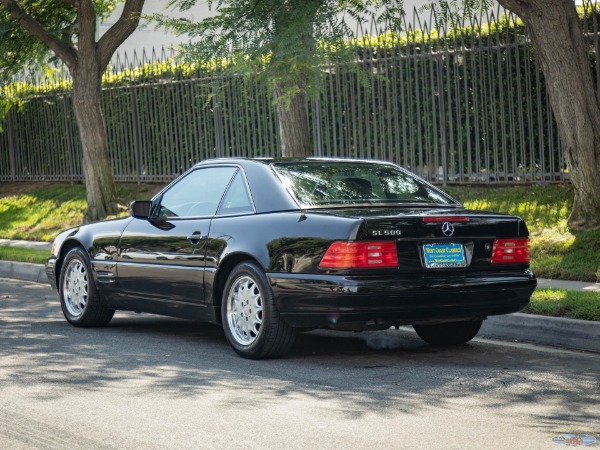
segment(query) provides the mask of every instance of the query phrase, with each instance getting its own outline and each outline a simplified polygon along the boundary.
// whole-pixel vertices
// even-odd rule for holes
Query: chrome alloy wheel
[[[258,338],[262,323],[262,318],[263,312],[261,291],[254,279],[248,276],[240,276],[233,284],[228,294],[227,303],[227,315],[228,327],[234,339],[241,345],[250,345]]]
[[[88,299],[88,294],[89,284],[87,270],[83,262],[77,259],[72,259],[66,269],[63,284],[63,297],[65,306],[69,313],[75,318],[81,316],[85,309]]]

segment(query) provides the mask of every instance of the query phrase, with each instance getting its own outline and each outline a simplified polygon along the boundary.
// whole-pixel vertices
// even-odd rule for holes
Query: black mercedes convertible
[[[180,317],[222,324],[227,340],[240,356],[257,359],[282,356],[292,346],[297,331],[318,328],[353,331],[382,330],[401,325],[412,325],[420,337],[432,345],[462,344],[474,338],[486,316],[517,312],[527,305],[537,282],[529,267],[528,229],[521,218],[509,215],[469,210],[440,190],[395,164],[371,161],[320,159],[219,159],[200,162],[163,189],[151,200],[131,203],[131,217],[90,224],[67,230],[57,236],[46,269],[51,285],[58,290],[64,317],[77,327],[107,326],[117,309]]]

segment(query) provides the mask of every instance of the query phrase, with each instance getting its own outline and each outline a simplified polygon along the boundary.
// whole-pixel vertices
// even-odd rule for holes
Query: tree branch
[[[33,18],[24,11],[15,0],[0,0],[0,4],[8,11],[11,17],[15,20],[28,32],[53,51],[67,66],[69,70],[73,70],[77,62],[77,55],[73,47],[69,46],[47,31],[42,24]]]
[[[99,66],[102,71],[105,70],[113,54],[116,50],[136,29],[139,23],[142,9],[146,0],[126,0],[121,16],[117,21],[100,39],[97,45],[97,51]]]
[[[73,35],[77,29],[78,27],[78,23],[76,19],[74,22],[64,28],[61,33],[62,38],[63,42],[68,42],[69,44],[70,45],[74,47],[73,40]]]
[[[77,42],[78,52],[94,53],[96,48],[96,26],[97,16],[95,7],[92,0],[80,0],[79,3],[77,19],[79,32]]]
[[[525,13],[526,13],[529,5],[519,0],[499,0],[499,3],[505,8],[515,13],[520,17]]]

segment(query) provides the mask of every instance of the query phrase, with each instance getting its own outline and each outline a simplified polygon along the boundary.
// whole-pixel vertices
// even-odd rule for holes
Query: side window
[[[198,169],[188,174],[165,192],[162,197],[159,210],[159,217],[187,217],[210,216],[215,214],[222,197],[233,176],[238,169],[234,167],[214,167]]]
[[[218,213],[221,215],[245,213],[252,213],[254,210],[247,188],[242,171],[240,170],[235,177],[228,189]]]

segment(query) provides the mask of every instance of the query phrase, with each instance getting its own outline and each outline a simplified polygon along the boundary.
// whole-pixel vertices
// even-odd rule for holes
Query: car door
[[[149,219],[133,218],[124,231],[120,241],[117,268],[120,290],[130,299],[137,299],[138,309],[144,311],[156,311],[158,303],[169,308],[177,308],[192,304],[198,305],[204,303],[205,246],[212,218],[216,213],[224,193],[238,169],[235,165],[214,167],[199,168],[190,172],[170,186],[153,202],[152,213]]]

